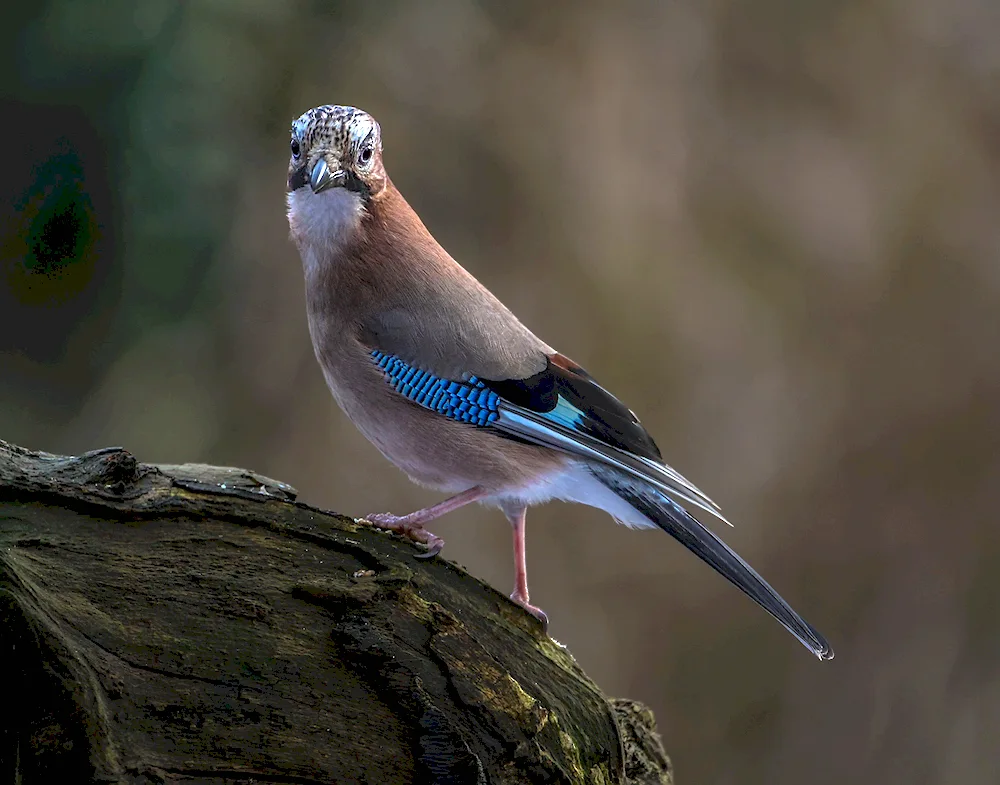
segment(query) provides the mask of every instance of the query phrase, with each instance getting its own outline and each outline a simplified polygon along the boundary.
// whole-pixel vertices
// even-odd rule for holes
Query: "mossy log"
[[[538,622],[499,593],[443,558],[415,562],[416,546],[365,524],[297,502],[294,488],[246,470],[195,465],[144,465],[123,449],[109,448],[69,457],[33,452],[0,441],[0,669],[5,681],[0,709],[0,782],[27,785],[66,783],[666,783],[672,776],[649,711],[637,703],[607,699],[562,647],[545,635]]]

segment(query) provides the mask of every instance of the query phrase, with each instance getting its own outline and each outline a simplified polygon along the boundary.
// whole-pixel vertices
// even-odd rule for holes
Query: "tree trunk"
[[[414,561],[415,545],[365,524],[297,502],[294,488],[245,470],[197,465],[144,465],[123,449],[109,448],[70,458],[33,452],[0,441],[0,672],[6,676],[0,713],[0,781],[24,785],[95,782],[278,783],[668,783],[672,774],[649,711],[636,702],[608,700],[560,645],[547,637],[534,617],[445,559]]]

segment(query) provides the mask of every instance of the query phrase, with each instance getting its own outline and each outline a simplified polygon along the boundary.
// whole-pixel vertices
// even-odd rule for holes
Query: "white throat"
[[[334,187],[315,195],[307,185],[287,194],[288,218],[291,234],[307,267],[312,263],[316,255],[336,251],[351,238],[358,229],[364,212],[362,200],[359,194],[342,187]]]

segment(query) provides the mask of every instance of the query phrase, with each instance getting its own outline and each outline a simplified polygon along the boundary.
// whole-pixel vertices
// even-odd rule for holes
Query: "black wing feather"
[[[546,368],[531,377],[518,380],[482,380],[486,386],[511,403],[541,414],[552,411],[562,398],[580,412],[580,418],[575,424],[576,429],[606,444],[656,462],[662,462],[662,455],[654,440],[631,410],[598,383],[582,368],[561,354],[548,356]]]

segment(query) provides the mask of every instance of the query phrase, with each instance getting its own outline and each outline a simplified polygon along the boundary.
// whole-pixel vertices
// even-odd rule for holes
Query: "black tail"
[[[834,654],[824,637],[796,613],[780,595],[739,556],[718,537],[679,505],[657,489],[644,485],[617,470],[595,465],[591,467],[592,474],[601,482],[652,522],[672,536],[739,588],[769,613],[822,661],[832,659]]]

